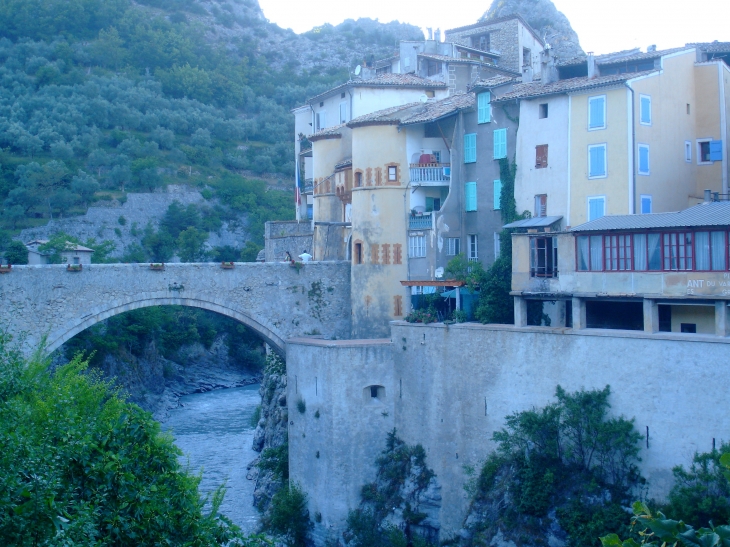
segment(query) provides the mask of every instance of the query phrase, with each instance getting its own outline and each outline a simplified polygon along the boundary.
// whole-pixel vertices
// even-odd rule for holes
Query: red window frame
[[[693,232],[689,231],[684,231],[680,232],[662,232],[661,242],[662,252],[662,271],[694,271],[694,241]]]
[[[633,232],[626,234],[622,234],[604,235],[603,241],[604,267],[604,271],[634,271],[633,252]]]

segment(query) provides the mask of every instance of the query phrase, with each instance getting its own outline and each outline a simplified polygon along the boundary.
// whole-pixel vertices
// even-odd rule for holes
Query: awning
[[[412,287],[412,286],[435,287],[460,287],[465,285],[465,281],[451,280],[408,280],[406,281],[402,281],[400,282],[402,286]]]
[[[547,216],[543,217],[535,217],[514,222],[504,225],[503,228],[530,228],[549,227],[558,222],[564,217],[561,216]]]

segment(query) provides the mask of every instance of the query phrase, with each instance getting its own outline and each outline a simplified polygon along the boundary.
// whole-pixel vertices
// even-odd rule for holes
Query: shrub
[[[272,532],[281,536],[288,547],[306,547],[309,531],[312,526],[307,508],[307,496],[297,483],[290,483],[280,489],[272,498],[271,509],[268,519],[267,528]]]
[[[303,414],[306,412],[306,404],[304,400],[300,398],[297,402],[297,408],[300,413]]]

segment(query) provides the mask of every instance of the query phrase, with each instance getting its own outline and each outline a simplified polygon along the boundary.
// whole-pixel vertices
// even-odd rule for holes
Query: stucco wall
[[[295,415],[290,433],[291,475],[310,495],[310,512],[319,511],[332,534],[344,529],[347,510],[357,507],[359,487],[374,478],[373,459],[382,448],[387,430],[393,426],[408,444],[422,443],[427,452],[427,464],[433,468],[442,487],[441,541],[457,534],[467,509],[465,465],[478,466],[495,447],[491,436],[503,426],[506,415],[552,402],[557,384],[570,391],[611,387],[612,414],[635,419],[636,430],[650,438],[641,440],[642,473],[648,480],[649,496],[662,496],[671,485],[671,466],[689,463],[694,452],[712,449],[712,440],[728,440],[730,420],[720,409],[726,405],[727,389],[722,379],[729,341],[697,336],[691,341],[669,333],[653,334],[543,328],[469,324],[453,325],[421,325],[392,322],[390,358],[385,346],[347,344],[348,348],[314,348],[311,342],[290,341],[287,354],[287,370],[307,386],[307,412]],[[382,410],[362,407],[361,388],[372,383],[383,385],[389,398]],[[316,398],[311,398],[315,376],[326,383]],[[312,400],[322,409],[320,419],[315,418]]]

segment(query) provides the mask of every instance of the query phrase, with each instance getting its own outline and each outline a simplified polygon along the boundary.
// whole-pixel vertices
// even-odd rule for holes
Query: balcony
[[[430,230],[432,227],[432,213],[426,213],[424,214],[417,214],[415,215],[411,214],[409,218],[409,230]]]
[[[410,179],[411,183],[423,186],[441,186],[449,183],[450,179],[450,164],[434,163],[420,164],[410,164]]]
[[[313,180],[314,179],[305,179],[304,182],[304,194],[313,194],[314,187]]]

